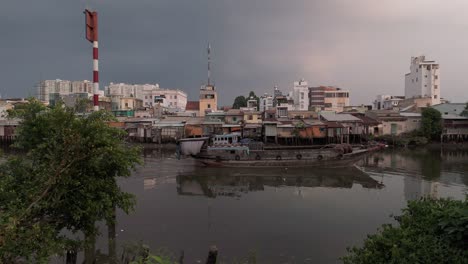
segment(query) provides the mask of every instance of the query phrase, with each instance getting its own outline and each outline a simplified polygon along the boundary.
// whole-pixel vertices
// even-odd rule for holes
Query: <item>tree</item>
[[[250,91],[249,95],[247,100],[254,99],[257,101],[257,106],[261,105],[260,104],[260,98],[254,93],[256,92]]]
[[[467,115],[468,117],[468,102],[467,102],[463,111],[461,115],[466,117]]]
[[[440,140],[440,136],[442,132],[442,122],[441,113],[435,109],[431,108],[427,108],[423,109],[422,114],[421,129],[422,133],[426,138],[434,140]]]
[[[383,225],[378,234],[369,235],[361,248],[356,247],[348,249],[349,255],[341,259],[345,264],[400,263],[468,263],[468,251],[466,250],[468,246],[468,197],[463,201],[444,199],[437,200],[430,198],[422,198],[419,200],[409,201],[407,208],[403,210],[403,215],[395,217],[399,226]]]
[[[128,213],[132,209],[135,202],[133,195],[123,192],[117,184],[117,177],[122,176],[129,176],[135,165],[140,162],[140,149],[126,146],[123,140],[124,132],[109,126],[105,123],[115,119],[112,115],[103,111],[94,112],[88,116],[77,116],[76,110],[59,105],[48,109],[35,99],[31,99],[24,107],[10,112],[11,116],[22,118],[15,147],[22,151],[22,155],[12,156],[0,166],[0,262],[9,263],[20,257],[25,258],[30,262],[46,262],[52,254],[61,253],[72,246],[83,248],[98,231],[95,227],[95,221],[106,221],[113,224],[116,207]],[[89,241],[81,241],[70,236],[62,236],[65,229],[73,234],[84,233]]]
[[[235,109],[240,109],[242,107],[246,107],[247,105],[247,101],[245,97],[243,96],[237,96],[234,101],[232,108]]]

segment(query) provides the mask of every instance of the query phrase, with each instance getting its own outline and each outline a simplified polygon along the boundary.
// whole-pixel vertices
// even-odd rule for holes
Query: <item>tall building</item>
[[[418,57],[411,57],[410,72],[405,75],[405,95],[406,99],[413,98],[431,98],[431,105],[440,104],[440,81],[439,64],[434,61],[425,60],[425,56],[420,56]]]
[[[309,104],[309,98],[308,93],[309,95],[308,83],[303,79],[299,80],[301,81],[294,82],[293,90],[292,93],[292,97],[294,101],[294,109],[297,110],[308,110]]]
[[[92,82],[86,80],[82,81],[74,81],[55,79],[57,80],[46,80],[40,81],[38,85],[37,98],[42,101],[51,104],[49,105],[54,105],[57,101],[62,100],[67,96],[71,96],[79,98],[88,98],[92,97],[93,93],[93,87]]]
[[[329,111],[342,112],[344,107],[350,105],[349,96],[349,90],[344,90],[340,88],[329,86],[320,86],[318,87],[309,87],[309,91],[308,96],[310,100],[309,108],[316,110],[322,110]]]

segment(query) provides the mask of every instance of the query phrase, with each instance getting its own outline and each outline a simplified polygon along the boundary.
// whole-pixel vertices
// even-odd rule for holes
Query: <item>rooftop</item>
[[[361,122],[362,120],[352,115],[348,114],[339,114],[328,112],[322,112],[321,111],[320,116],[327,121],[336,122],[350,121],[351,122]]]

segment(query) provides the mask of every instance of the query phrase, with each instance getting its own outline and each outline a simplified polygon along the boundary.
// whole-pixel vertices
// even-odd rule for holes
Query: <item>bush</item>
[[[349,255],[342,258],[344,264],[387,263],[468,263],[468,210],[468,195],[465,201],[459,201],[447,199],[443,199],[437,200],[429,198],[423,198],[419,200],[410,201],[407,208],[403,210],[403,214],[394,218],[398,221],[399,226],[395,226],[387,224],[382,226],[378,234],[369,235],[365,241],[363,247],[354,247],[348,250]]]

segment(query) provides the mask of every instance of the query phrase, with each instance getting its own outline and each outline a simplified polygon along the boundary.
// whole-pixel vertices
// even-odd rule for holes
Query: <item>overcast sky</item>
[[[92,46],[85,40],[83,10],[87,7],[99,12],[100,75],[101,89],[110,82],[145,83],[159,83],[162,88],[178,88],[187,92],[190,100],[196,100],[200,85],[206,82],[206,48],[208,41],[212,44],[213,67],[212,75],[219,92],[221,105],[231,105],[235,96],[254,90],[257,94],[270,93],[277,84],[283,92],[291,89],[293,81],[304,78],[312,85],[334,85],[351,90],[351,104],[371,103],[377,94],[404,95],[404,74],[409,71],[410,56],[423,55],[440,63],[442,96],[454,102],[468,101],[468,0],[220,0],[1,0],[0,15],[0,92],[3,97],[22,97],[35,94],[34,84],[43,79],[62,79],[75,80],[92,79]]]

